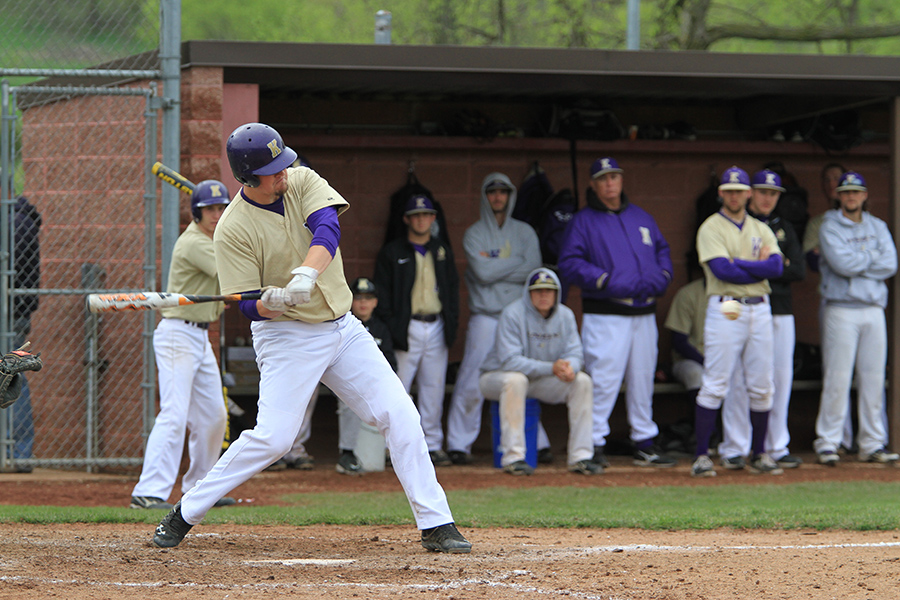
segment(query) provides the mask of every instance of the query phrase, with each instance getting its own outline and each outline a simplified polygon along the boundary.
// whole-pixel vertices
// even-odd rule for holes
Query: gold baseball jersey
[[[192,221],[176,241],[173,250],[168,277],[167,292],[184,294],[211,295],[219,295],[219,285],[217,277],[217,268],[213,240],[201,230],[197,223]],[[216,321],[224,309],[224,302],[211,302],[163,309],[159,310],[163,317],[205,323]]]
[[[308,252],[313,233],[306,226],[307,218],[316,211],[329,206],[336,206],[340,215],[349,207],[349,203],[321,177],[309,168],[288,168],[288,188],[283,198],[284,216],[252,205],[243,199],[239,191],[220,218],[214,235],[216,259],[221,287],[224,295],[271,287],[285,287],[293,277],[290,270],[300,267]],[[310,323],[317,323],[338,318],[350,310],[352,295],[344,275],[341,253],[339,247],[330,265],[320,274],[313,289],[309,303],[292,307],[274,320],[298,320]]]
[[[697,235],[697,249],[700,262],[706,275],[707,286],[706,295],[723,295],[739,297],[768,295],[771,289],[767,280],[748,284],[736,284],[717,279],[709,268],[708,261],[714,258],[721,257],[729,259],[759,260],[761,248],[767,246],[771,254],[781,254],[776,238],[770,227],[750,215],[746,215],[743,224],[740,226],[720,212],[709,217],[701,226]]]
[[[440,314],[442,307],[437,288],[437,282],[433,255],[428,251],[424,256],[416,251],[416,275],[411,292],[411,314]]]
[[[697,279],[680,288],[674,297],[665,322],[665,327],[671,331],[687,335],[689,343],[702,354],[704,353],[704,331],[705,317],[708,304],[704,279]],[[673,349],[672,353],[674,361],[686,358]]]

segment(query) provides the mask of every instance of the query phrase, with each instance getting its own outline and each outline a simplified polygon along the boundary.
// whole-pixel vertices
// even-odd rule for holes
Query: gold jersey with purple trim
[[[214,235],[216,259],[222,293],[229,294],[271,287],[285,287],[293,277],[291,270],[301,265],[307,254],[313,235],[305,223],[312,213],[329,206],[336,206],[339,216],[349,207],[349,203],[321,177],[310,169],[304,167],[288,168],[288,188],[283,198],[284,216],[258,207],[244,200],[239,192],[228,206],[219,221]],[[296,320],[315,323],[336,319],[349,311],[353,296],[345,279],[340,248],[336,248],[333,262],[319,276],[313,289],[309,303],[290,307],[285,313],[273,320]]]
[[[173,248],[166,291],[172,293],[200,295],[219,295],[219,286],[213,241],[193,220],[178,238]],[[224,309],[224,302],[211,302],[161,309],[160,314],[166,318],[173,318],[195,322],[206,323],[216,321]]]
[[[771,254],[782,255],[774,233],[768,225],[747,214],[741,226],[719,212],[706,219],[699,229],[696,242],[699,260],[706,276],[706,296],[719,295],[740,297],[749,296],[760,296],[769,294],[771,290],[768,280],[747,284],[730,283],[716,278],[708,266],[708,261],[715,258],[738,259],[750,261],[759,260],[761,248],[767,246]]]

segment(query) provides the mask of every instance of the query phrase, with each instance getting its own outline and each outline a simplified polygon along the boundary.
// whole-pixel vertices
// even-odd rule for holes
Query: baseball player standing
[[[887,331],[884,311],[888,298],[888,287],[884,281],[897,273],[897,251],[886,223],[866,212],[867,187],[861,175],[850,170],[843,174],[837,188],[840,208],[826,212],[819,232],[821,285],[820,291],[825,303],[823,318],[822,344],[824,377],[814,445],[820,463],[834,466],[838,460],[837,451],[842,438],[842,428],[849,410],[848,397],[855,367],[857,384],[859,461],[886,463],[898,461],[898,454],[886,451],[887,434],[883,420],[885,370],[887,359]]]
[[[828,209],[840,208],[840,203],[837,188],[841,178],[847,170],[844,166],[838,163],[828,163],[821,170],[821,186],[824,198],[827,204],[827,210],[811,218],[808,223],[803,236],[803,250],[807,264],[812,272],[819,273],[819,263],[821,256],[819,241],[819,231]],[[841,450],[845,450],[849,453],[854,446],[854,435],[852,417],[849,410],[843,429],[843,435],[841,445]],[[820,295],[819,322],[820,340],[822,335],[823,327],[824,300]]]
[[[297,156],[274,129],[261,123],[248,123],[237,128],[228,139],[226,150],[234,177],[244,185],[224,214],[215,233],[216,259],[223,293],[263,290],[262,300],[240,302],[240,310],[252,320],[251,328],[260,376],[257,424],[232,443],[207,476],[189,491],[158,526],[152,542],[161,547],[175,547],[222,495],[255,475],[287,452],[296,437],[314,387],[322,381],[351,407],[363,420],[383,432],[393,459],[393,468],[408,497],[425,549],[447,552],[470,552],[471,544],[456,530],[444,491],[437,482],[415,407],[373,339],[356,317],[348,314],[352,295],[345,279],[339,247],[340,231],[338,217],[349,205],[323,178],[307,167],[287,168]]]
[[[718,413],[728,395],[735,368],[743,371],[749,404],[752,432],[750,469],[758,473],[779,474],[784,471],[764,452],[769,412],[772,406],[773,348],[772,314],[768,295],[771,289],[767,279],[782,276],[783,262],[775,234],[768,226],[747,214],[746,206],[751,194],[750,178],[741,168],[731,167],[723,173],[719,190],[723,207],[704,222],[696,234],[698,256],[706,277],[708,301],[704,330],[704,374],[695,412],[696,457],[691,470],[692,476],[715,476],[714,466],[708,455],[710,439],[715,429]],[[722,308],[732,301],[738,303],[739,312],[726,315]]]
[[[609,429],[609,421],[624,378],[627,411],[632,440],[635,445],[634,464],[639,466],[672,467],[676,461],[658,452],[654,443],[659,431],[652,417],[653,384],[658,356],[658,334],[655,314],[657,298],[664,294],[671,280],[672,268],[668,245],[652,216],[629,201],[623,191],[623,171],[614,158],[599,158],[592,164],[586,208],[576,213],[567,228],[561,247],[558,265],[562,278],[581,288],[583,312],[582,335],[587,370],[593,380],[594,392],[593,441],[595,447],[594,462],[604,467],[608,465],[604,450]]]
[[[481,365],[493,346],[500,312],[511,302],[521,297],[522,286],[530,272],[541,265],[539,240],[533,228],[524,222],[511,218],[516,204],[516,188],[505,174],[494,172],[484,178],[481,188],[480,219],[466,230],[462,241],[468,265],[465,274],[470,311],[464,354],[458,373],[449,409],[447,443],[448,453],[454,464],[468,464],[471,448],[480,431],[483,400],[478,384]],[[549,447],[548,439],[538,447]]]
[[[171,493],[180,467],[186,430],[190,430],[188,441],[190,464],[182,479],[182,493],[186,493],[213,467],[220,455],[227,422],[227,411],[220,372],[209,339],[209,323],[217,320],[225,305],[219,302],[161,309],[162,318],[154,333],[153,342],[159,382],[160,410],[146,444],[142,473],[132,493],[130,507],[138,509],[171,509],[172,505],[166,501]],[[191,212],[193,220],[174,244],[166,291],[185,294],[214,295],[220,293],[212,236],[229,201],[229,194],[225,184],[215,180],[206,180],[198,183],[191,197]],[[214,505],[224,506],[235,501],[222,495],[214,500]]]
[[[795,342],[795,327],[792,305],[791,284],[805,278],[805,264],[800,242],[791,224],[783,219],[775,212],[780,195],[785,189],[778,174],[767,169],[754,173],[751,181],[751,195],[747,208],[748,214],[769,226],[774,233],[783,256],[784,267],[781,277],[769,279],[771,290],[770,298],[773,326],[773,406],[769,417],[765,451],[781,468],[796,468],[802,464],[802,459],[789,453],[788,413],[793,377],[793,362]],[[723,441],[718,450],[726,468],[744,467],[744,457],[750,449],[749,399],[743,388],[732,390],[733,397],[726,400],[723,406]]]
[[[458,322],[459,282],[453,255],[449,246],[431,233],[437,212],[431,199],[424,195],[415,195],[408,200],[404,215],[408,236],[395,239],[382,247],[376,260],[375,279],[379,301],[374,313],[390,328],[397,365],[397,373],[406,390],[410,392],[413,382],[418,383],[417,404],[431,460],[437,467],[453,464],[443,448],[442,420],[449,349],[455,341]]]

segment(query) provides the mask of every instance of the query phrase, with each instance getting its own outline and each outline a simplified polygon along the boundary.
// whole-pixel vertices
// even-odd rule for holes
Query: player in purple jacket
[[[634,464],[641,466],[670,467],[676,465],[674,460],[658,453],[654,442],[659,432],[652,415],[653,384],[658,354],[658,333],[655,315],[657,298],[663,295],[671,281],[672,267],[668,245],[651,215],[629,202],[623,191],[623,172],[614,158],[600,158],[593,163],[586,207],[575,215],[566,231],[560,252],[559,268],[562,278],[582,289],[583,314],[582,334],[586,369],[593,379],[594,398],[593,423],[594,462],[607,466],[604,449],[609,429],[609,420],[624,379],[626,386],[626,402],[631,439],[635,445]]]

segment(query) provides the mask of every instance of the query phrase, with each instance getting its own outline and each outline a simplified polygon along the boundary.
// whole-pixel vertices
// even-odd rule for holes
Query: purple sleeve
[[[806,258],[807,264],[812,272],[819,272],[819,268],[820,254],[812,250],[806,253]]]
[[[269,319],[260,315],[257,308],[257,300],[241,300],[238,305],[240,312],[245,316],[252,321],[260,321],[267,320]],[[251,292],[257,293],[261,290],[253,290]]]
[[[313,236],[310,246],[317,245],[324,246],[333,258],[339,243],[341,235],[336,206],[329,206],[313,212],[307,220],[307,225],[313,234]]]
[[[717,279],[731,283],[742,284],[747,284],[759,282],[760,279],[752,276],[742,269],[724,257],[717,257],[709,260],[707,263],[712,273]]]
[[[704,356],[690,342],[686,334],[677,332],[672,332],[672,345],[675,350],[685,358],[696,362],[703,366],[704,363]]]
[[[783,257],[779,254],[772,254],[766,260],[760,261],[749,261],[738,259],[734,259],[735,265],[759,280],[776,278],[781,276],[783,272]]]

